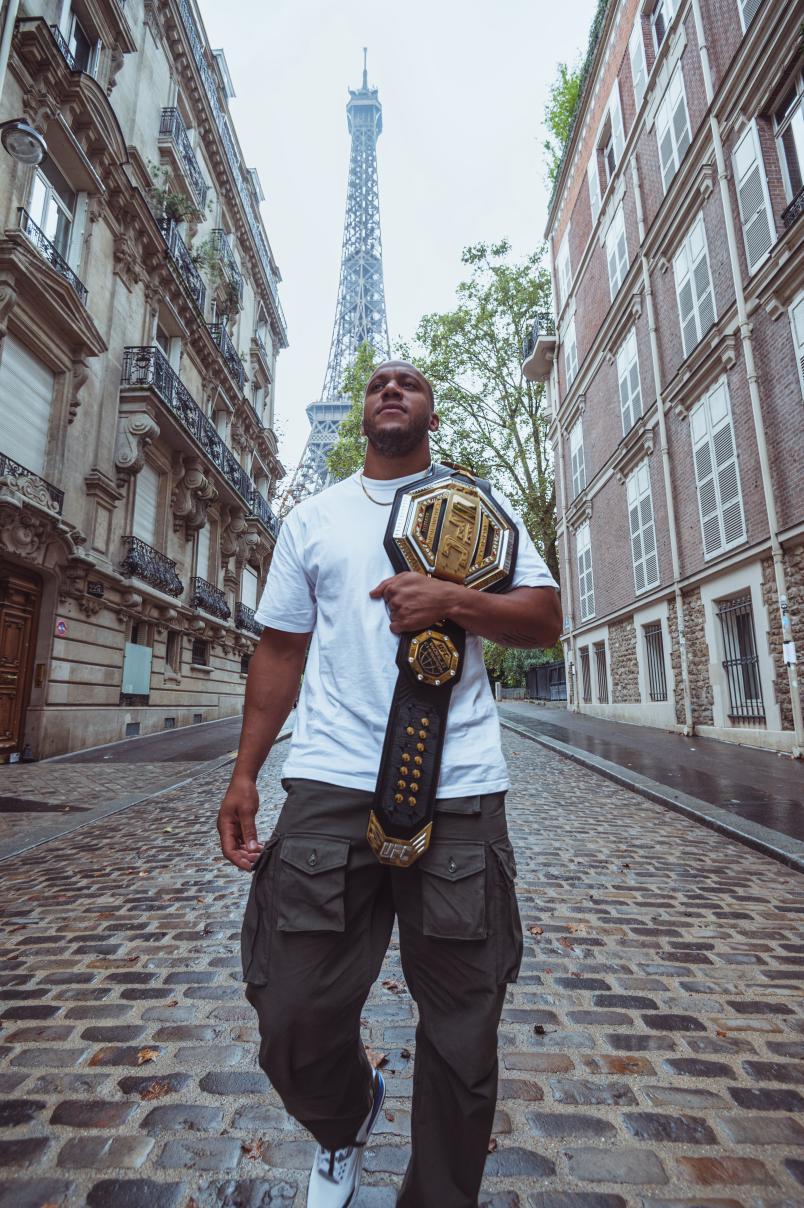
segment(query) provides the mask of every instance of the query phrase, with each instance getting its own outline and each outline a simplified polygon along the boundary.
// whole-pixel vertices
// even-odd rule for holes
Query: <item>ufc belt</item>
[[[396,659],[399,670],[384,741],[378,780],[367,832],[368,843],[381,863],[403,868],[417,860],[429,847],[450,696],[462,673],[466,634],[461,627],[446,619],[422,631],[401,636]],[[501,592],[510,587],[515,566],[518,535],[516,525],[491,495],[488,484],[462,468],[439,467],[427,477],[398,488],[383,543],[396,573],[411,571],[484,591]]]

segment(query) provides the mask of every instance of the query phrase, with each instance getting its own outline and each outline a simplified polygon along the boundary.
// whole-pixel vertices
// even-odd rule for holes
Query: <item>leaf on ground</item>
[[[160,1049],[145,1047],[138,1051],[137,1058],[137,1064],[140,1065],[156,1060],[160,1054]]]
[[[384,1109],[384,1115],[387,1121],[394,1122],[395,1118],[395,1113],[388,1109]]]
[[[562,936],[559,940],[560,945],[565,948],[573,948],[575,943],[575,942],[571,936]]]
[[[183,1208],[201,1208],[198,1202],[192,1195]]]
[[[630,869],[630,863],[626,862],[622,864],[622,868],[626,870]]]
[[[402,1048],[400,1051],[400,1055],[402,1059],[409,1060],[411,1056],[410,1051],[406,1048]]]
[[[178,1006],[178,1000],[174,999],[167,1001],[166,1006],[170,1008],[174,1008]]]
[[[572,934],[579,933],[583,933],[586,929],[584,924],[568,924],[567,928]]]
[[[723,1038],[728,1036],[728,1031],[721,1029],[716,1029],[716,1036]]]
[[[163,1098],[173,1093],[173,1087],[169,1083],[156,1080],[141,1089],[139,1093],[139,1098],[144,1101],[150,1101]]]
[[[94,1067],[102,1063],[104,1054],[104,1050],[99,1048],[87,1063],[88,1067]]]
[[[529,934],[535,937],[540,936],[544,934],[544,929],[540,926],[535,924],[528,927]]]
[[[388,1058],[387,1054],[367,1047],[365,1051],[369,1061],[374,1069],[378,1069],[382,1068],[388,1064]]]
[[[393,993],[403,993],[406,989],[405,983],[394,980],[384,980],[382,983],[382,987]]]
[[[492,1137],[489,1141],[487,1151],[490,1154],[496,1152],[498,1145],[496,1138]]]
[[[259,1138],[251,1142],[243,1141],[241,1145],[242,1151],[245,1158],[253,1160],[261,1160],[263,1157],[265,1143],[263,1139]]]
[[[545,1035],[546,1031],[545,1026],[537,1023],[534,1026],[533,1030],[535,1035]]]

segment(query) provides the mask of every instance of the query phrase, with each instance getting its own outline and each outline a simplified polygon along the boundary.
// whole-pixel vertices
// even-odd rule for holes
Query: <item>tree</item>
[[[557,76],[549,90],[549,97],[545,111],[544,123],[548,136],[543,143],[548,178],[553,185],[556,179],[579,100],[582,70],[579,64],[572,68],[562,61],[558,66]]]
[[[327,465],[336,480],[344,479],[363,465],[366,441],[361,432],[363,409],[366,388],[370,377],[379,361],[378,354],[370,343],[364,342],[359,348],[354,361],[345,374],[342,388],[345,396],[351,400],[351,408],[340,425],[337,442],[327,455]]]
[[[562,649],[560,643],[550,650],[523,649],[501,646],[484,639],[483,644],[484,662],[491,682],[500,681],[504,687],[524,687],[526,683],[526,675],[528,668],[562,659]]]

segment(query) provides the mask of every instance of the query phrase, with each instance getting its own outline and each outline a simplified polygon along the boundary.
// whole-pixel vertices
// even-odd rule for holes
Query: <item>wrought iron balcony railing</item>
[[[552,336],[556,335],[555,320],[550,312],[543,311],[536,314],[531,327],[523,340],[523,359],[527,360],[533,351],[540,336]]]
[[[192,147],[185,127],[178,109],[171,107],[162,109],[159,132],[161,137],[168,137],[172,140],[180,159],[195,200],[199,208],[203,210],[206,204],[208,186],[204,178]]]
[[[120,566],[121,572],[125,575],[138,578],[172,597],[179,597],[183,592],[184,586],[177,573],[175,562],[137,537],[129,535],[122,538],[127,547],[127,553]]]
[[[226,234],[221,228],[212,231],[213,245],[216,253],[220,259],[224,274],[227,279],[237,294],[238,303],[242,303],[243,291],[243,278]]]
[[[253,491],[251,501],[251,512],[262,521],[276,539],[278,537],[280,524],[278,520],[268,503],[255,487]]]
[[[41,503],[57,515],[61,515],[63,511],[64,492],[0,451],[0,479],[9,478],[23,481],[25,485],[25,493],[32,496],[35,502]]]
[[[208,325],[210,333],[216,345],[219,349],[228,368],[233,378],[237,381],[239,388],[242,392],[245,379],[245,372],[243,364],[237,351],[226,329],[225,324],[219,322]]]
[[[60,30],[57,25],[52,25],[50,29],[57,46],[71,71],[76,71],[76,65],[75,58]]]
[[[781,220],[786,230],[790,228],[801,215],[804,211],[804,187],[802,187],[793,199],[789,206],[781,213]]]
[[[247,606],[240,601],[236,601],[235,608],[234,621],[237,628],[245,630],[257,636],[262,633],[263,627],[255,619],[255,610]]]
[[[81,302],[86,305],[88,294],[87,289],[67,262],[25,209],[18,208],[20,228],[29,241],[36,247],[53,269],[69,283]]]
[[[203,313],[206,296],[206,288],[190,252],[179,233],[177,224],[174,220],[163,217],[159,221],[160,229],[167,244],[169,252],[191,297]]]
[[[211,615],[228,621],[231,617],[231,611],[226,603],[225,595],[222,590],[201,577],[194,577],[191,581],[190,605],[194,608],[199,608]]]
[[[264,363],[266,369],[270,374],[270,362],[267,349],[264,340],[258,331],[254,331],[254,339],[258,352]]]

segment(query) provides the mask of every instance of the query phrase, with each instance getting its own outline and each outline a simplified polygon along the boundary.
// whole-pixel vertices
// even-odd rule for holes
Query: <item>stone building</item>
[[[240,712],[248,659],[259,632],[252,615],[278,532],[271,502],[282,471],[273,430],[275,363],[288,338],[278,294],[279,273],[258,211],[263,196],[256,172],[247,168],[227,110],[233,89],[222,50],[211,50],[194,0],[23,0],[0,8],[0,121],[25,120],[45,137],[48,155],[38,166],[0,153],[0,758],[39,757]]]
[[[547,227],[556,314],[538,316],[526,344],[525,374],[548,383],[555,454],[570,707],[608,717],[797,753],[804,747],[794,644],[804,645],[804,262],[804,86],[800,5],[783,0],[611,0],[600,9],[579,106],[551,200]]]

